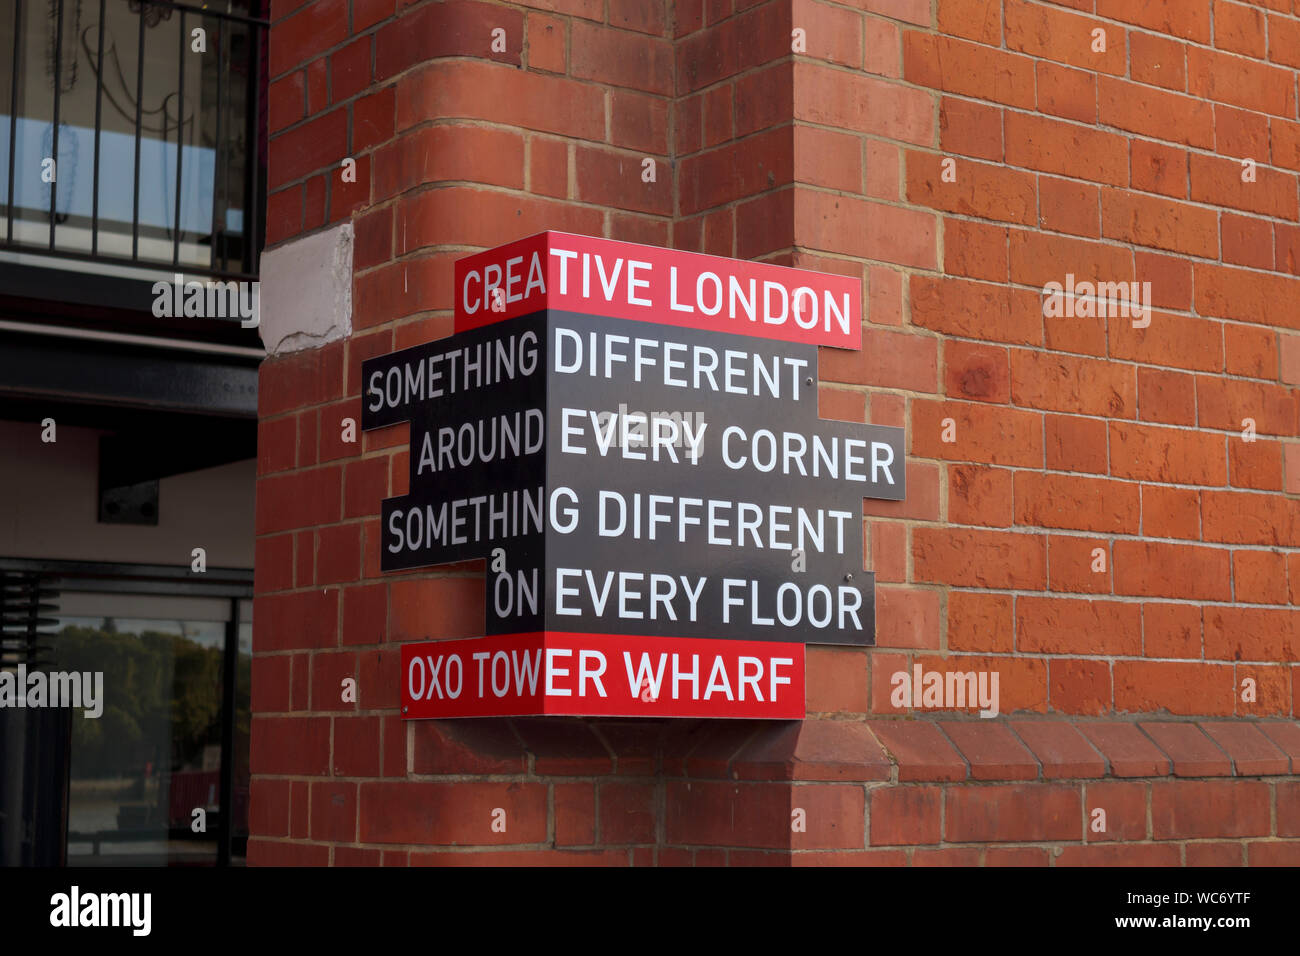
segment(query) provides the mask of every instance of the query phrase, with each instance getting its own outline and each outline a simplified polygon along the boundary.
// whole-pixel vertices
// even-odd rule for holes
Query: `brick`
[[[263,837],[285,837],[289,835],[290,781],[254,777],[250,783],[248,827],[251,835]]]
[[[1300,782],[1290,781],[1283,782],[1279,781],[1276,786],[1276,817],[1277,821],[1276,836],[1300,836]]]
[[[1180,257],[1163,255],[1137,250],[1134,256],[1136,268],[1135,274],[1140,280],[1151,282],[1151,300],[1155,307],[1188,311],[1192,303],[1193,264]]]
[[[1090,844],[1113,841],[1138,842],[1147,839],[1147,785],[1143,783],[1104,781],[1091,783],[1086,786],[1084,805],[1086,839]],[[1105,830],[1097,833],[1092,830],[1094,810],[1105,810]]]
[[[537,774],[586,775],[611,773],[613,769],[612,756],[602,742],[582,722],[566,720],[533,719],[516,721],[515,726],[527,749],[533,756],[533,770]]]
[[[1262,59],[1265,52],[1265,15],[1263,11],[1238,3],[1214,0],[1214,44],[1216,48]]]
[[[1232,774],[1231,762],[1221,748],[1192,723],[1145,722],[1139,725],[1172,760],[1174,776],[1228,776]]]
[[[404,129],[424,121],[429,117],[478,119],[490,116],[500,124],[599,141],[604,139],[603,94],[597,87],[565,78],[520,72],[501,65],[475,61],[434,62],[403,78],[397,86],[396,115],[398,129]]]
[[[1261,113],[1237,109],[1220,104],[1214,104],[1216,152],[1223,156],[1257,158],[1270,155],[1269,118]]]
[[[1180,865],[1179,846],[1143,843],[1139,844],[1107,844],[1080,846],[1066,846],[1056,861],[1055,866],[1143,867],[1174,867]]]
[[[869,723],[872,732],[898,767],[899,782],[922,781],[953,781],[967,779],[967,763],[933,724],[921,722],[889,721],[877,721]]]
[[[937,5],[937,23],[940,34],[951,36],[956,36],[993,46],[1000,46],[1002,41],[1002,12],[999,7],[983,3],[978,0],[941,0]]]
[[[1032,109],[1035,104],[1033,59],[953,38],[907,30],[903,35],[904,79],[919,86],[979,99],[989,100],[1024,109]]]
[[[358,152],[386,141],[393,135],[395,120],[395,108],[396,96],[394,87],[388,87],[376,93],[359,98],[352,105],[353,120],[352,129],[352,149]]]
[[[602,844],[642,844],[655,842],[656,802],[656,785],[643,783],[605,782],[600,785],[600,840]]]
[[[521,66],[524,29],[521,11],[508,8],[502,9],[485,3],[450,0],[446,3],[423,7],[413,12],[407,12],[377,32],[375,52],[375,76],[377,80],[386,80],[424,62],[449,57],[476,57],[516,67]],[[492,50],[493,29],[505,30],[505,50]]]
[[[504,719],[460,719],[462,720],[413,721],[412,772],[423,774],[517,774],[526,771],[526,753]]]
[[[1186,199],[1188,191],[1188,174],[1189,154],[1187,150],[1139,139],[1133,139],[1130,144],[1130,166],[1131,184],[1134,189],[1157,193],[1179,199]]]
[[[1112,244],[1102,244],[1066,237],[1019,230],[1011,232],[1009,246],[1010,268],[1012,279],[1022,283],[1045,286],[1049,281],[1064,285],[1072,274],[1076,283],[1083,280],[1109,282],[1125,278],[1132,273],[1132,255],[1129,250]],[[1087,311],[1077,301],[1075,311]],[[1071,321],[1078,321],[1087,316],[1078,316]]]
[[[1048,852],[1045,848],[1022,847],[987,847],[984,852],[985,866],[992,867],[996,866],[1013,867],[1039,866],[1044,867],[1049,865]]]
[[[1170,38],[1132,30],[1129,34],[1129,60],[1130,76],[1136,81],[1179,91],[1186,90],[1185,44]]]
[[[348,5],[347,0],[320,0],[276,25],[269,51],[269,73],[273,78],[298,65],[303,64],[320,52],[335,46],[348,36]]]
[[[1139,605],[1123,602],[1020,596],[1016,603],[1017,648],[1022,652],[1053,654],[1072,654],[1137,655],[1141,646],[1141,618]]]
[[[1177,482],[1222,486],[1226,484],[1226,469],[1222,436],[1208,433],[1116,422],[1110,422],[1110,440],[1111,473],[1117,477],[1170,483]]]
[[[1112,593],[1112,570],[1111,543],[1105,539],[1072,535],[1049,535],[1048,547],[1049,589],[1053,591],[1075,593],[1108,594]]]
[[[1074,725],[1065,721],[1049,721],[1043,722],[1017,721],[1010,726],[1028,747],[1040,765],[1044,779],[1094,778],[1105,776],[1106,762]]]
[[[1003,159],[1002,114],[1000,109],[984,104],[951,97],[942,97],[940,101],[940,146],[944,152],[998,162]]]
[[[547,786],[539,783],[509,782],[382,782],[361,783],[359,797],[360,841],[366,843],[486,845],[542,842],[547,836]],[[493,810],[504,809],[505,832],[493,831]],[[463,807],[475,808],[471,813],[459,812]]]
[[[870,796],[870,845],[875,846],[934,844],[942,842],[941,815],[942,791],[940,787],[918,786],[892,786],[873,790]]]
[[[1297,178],[1294,174],[1257,168],[1255,182],[1243,182],[1241,176],[1243,170],[1239,160],[1192,153],[1189,160],[1190,198],[1196,201],[1294,220],[1298,215]]]
[[[914,274],[911,278],[911,317],[913,324],[947,334],[1015,344],[1040,345],[1043,340],[1043,316],[1039,296],[1033,292],[1009,289],[1004,286],[949,278],[934,278]]]
[[[1195,98],[1158,90],[1112,77],[1100,76],[1098,80],[1098,116],[1101,123],[1148,137],[1207,149],[1215,146],[1215,118],[1212,104]]]
[[[262,773],[324,776],[329,774],[330,719],[326,717],[271,717],[255,716],[252,721],[250,744],[250,764],[253,775]]]
[[[1300,316],[1293,317],[1287,312],[1278,312],[1271,304],[1296,295],[1300,288],[1300,280],[1287,276],[1272,275],[1225,266],[1198,263],[1194,265],[1196,292],[1196,310],[1202,314],[1294,329],[1300,327]]]
[[[1276,551],[1234,551],[1233,559],[1234,596],[1238,602],[1261,604],[1286,604],[1289,600],[1286,561],[1285,555]]]
[[[1032,223],[1035,218],[1034,178],[1028,173],[966,159],[956,160],[955,181],[943,181],[943,165],[945,158],[940,155],[910,151],[906,155],[907,183],[907,198],[912,203],[957,214],[1024,224]]]
[[[1217,214],[1213,210],[1115,189],[1103,189],[1102,194],[1102,233],[1105,237],[1194,256],[1217,258],[1219,251]]]
[[[1039,61],[1036,66],[1038,112],[1091,124],[1096,122],[1098,105],[1096,76],[1089,72],[1069,68],[1045,61]]]
[[[1187,716],[1195,715],[1224,716],[1232,714],[1234,701],[1232,668],[1227,665],[1154,661],[1116,661],[1113,667],[1114,693],[1114,709],[1119,712],[1148,713],[1165,710],[1174,715]]]
[[[921,457],[1037,468],[1043,464],[1042,417],[1035,413],[974,403],[928,401],[917,399],[912,401],[912,454]],[[944,420],[951,418],[955,427],[955,442],[943,442]]]
[[[671,781],[667,784],[665,832],[670,843],[777,848],[787,847],[794,843],[812,847],[863,847],[865,840],[864,828],[865,800],[861,789],[835,785],[807,785],[792,792],[783,785]],[[809,827],[805,834],[790,835],[791,809],[796,806],[805,810]]]
[[[359,33],[393,15],[394,11],[394,0],[353,0],[352,7],[352,27],[354,33]]]
[[[1199,723],[1201,728],[1231,758],[1234,773],[1240,776],[1252,776],[1288,773],[1290,760],[1260,730],[1255,724],[1241,721],[1208,721]]]
[[[1175,488],[1161,485],[1147,485],[1142,486],[1142,531],[1146,536],[1165,538],[1171,537],[1195,540],[1200,538],[1200,493],[1194,489]]]
[[[643,178],[643,156],[579,146],[574,158],[577,199],[600,206],[666,216],[671,210],[672,200],[669,179],[660,180],[657,173],[653,182]],[[728,198],[724,202],[753,192],[753,177],[757,177],[757,156],[767,144],[748,140],[744,147],[733,150],[726,149],[700,159],[684,161],[683,166],[683,182],[698,183],[702,178],[695,170],[696,164],[707,161],[720,174],[714,185]],[[783,184],[791,178],[791,162],[788,155],[780,157],[777,162]],[[762,152],[771,159],[774,152]]]
[[[1186,862],[1187,867],[1206,867],[1243,866],[1243,845],[1238,842],[1225,842],[1223,843],[1189,843],[1185,844]]]
[[[969,524],[1007,528],[1014,522],[1012,471],[985,467],[953,465],[948,468],[948,520],[954,524]]]
[[[1180,781],[1154,782],[1151,795],[1151,810],[1153,835],[1156,840],[1175,839],[1199,839],[1267,835],[1270,830],[1270,797],[1268,784],[1260,782],[1241,780],[1221,781]]]
[[[1259,110],[1291,119],[1296,115],[1295,84],[1287,82],[1291,75],[1285,70],[1200,47],[1189,47],[1187,57],[1189,92],[1193,95],[1249,109]]]
[[[1012,595],[975,593],[953,590],[948,594],[948,648],[957,651],[1009,652],[1013,650]]]
[[[1296,612],[1290,608],[1280,609],[1233,607],[1205,608],[1205,655],[1207,659],[1261,661],[1300,660],[1300,644],[1296,631]]]
[[[258,652],[307,648],[337,647],[337,614],[338,590],[314,589],[309,591],[262,596],[255,599],[254,649]]]
[[[356,702],[343,701],[343,681],[347,679],[358,680],[357,658],[354,652],[346,653],[314,654],[311,658],[311,685],[312,689],[311,708],[314,712],[343,711],[355,711],[359,705],[363,688],[357,687]]]
[[[1293,19],[1270,15],[1268,19],[1268,58],[1274,62],[1300,69],[1300,23]]]
[[[1272,329],[1225,323],[1224,334],[1226,368],[1230,374],[1274,380],[1278,380],[1279,357],[1277,333]]]
[[[1138,387],[1138,418],[1143,421],[1172,425],[1195,426],[1196,420],[1195,379],[1190,375],[1143,367],[1137,369]]]
[[[1052,470],[1083,472],[1104,473],[1108,470],[1107,431],[1106,422],[1095,419],[1049,414],[1045,416],[1046,467]]]
[[[1092,185],[1040,175],[1038,179],[1039,218],[1037,223],[1046,229],[1093,238],[1100,237],[1100,219],[1099,188]]]
[[[732,776],[739,779],[769,780],[784,779],[806,781],[864,781],[889,779],[891,765],[880,746],[870,733],[865,724],[812,720],[793,725],[763,727],[732,759]]]
[[[972,529],[943,529],[918,527],[913,530],[913,556],[916,580],[970,587],[1041,590],[1046,584],[1046,557],[1043,536]],[[978,563],[970,560],[971,554],[981,555]]]
[[[867,72],[896,78],[901,75],[900,34],[899,26],[891,22],[874,18],[867,18],[864,22],[864,41],[865,51],[863,68]]]
[[[1110,774],[1117,777],[1140,777],[1165,775],[1170,773],[1171,765],[1167,757],[1144,735],[1132,723],[1089,723],[1076,726],[1106,760]]]
[[[290,675],[291,655],[268,656],[260,654],[253,658],[251,669],[251,695],[252,707],[257,713],[282,712],[290,710]]]
[[[1238,432],[1244,428],[1243,422],[1246,417],[1253,418],[1257,433],[1290,437],[1297,434],[1297,411],[1296,392],[1292,389],[1269,383],[1260,383],[1200,375],[1196,377],[1199,420],[1202,427],[1217,428]]]
[[[355,838],[357,823],[357,784],[335,781],[323,781],[311,783],[311,814],[310,835],[313,840],[352,842]]]
[[[1109,662],[1074,659],[1054,659],[1049,661],[1049,699],[1053,710],[1063,713],[1098,716],[1107,714],[1111,710],[1112,700],[1110,666]]]
[[[596,843],[595,834],[596,826],[595,785],[591,783],[555,783],[553,791],[555,830],[555,842],[557,846],[590,845]]]
[[[524,185],[524,139],[514,131],[457,125],[428,127],[412,131],[377,152],[375,162],[375,191],[377,200],[432,183],[447,180],[464,180],[519,189]]]
[[[877,591],[877,626],[876,637],[878,646],[938,649],[941,617],[939,594],[932,590],[879,587]]]
[[[1007,786],[979,786],[949,787],[945,794],[945,841],[950,842],[1027,842],[1079,839],[1081,823],[1081,802],[1078,787],[1047,784]]]
[[[1211,38],[1210,0],[1151,0],[1138,6],[1121,0],[1097,0],[1096,12],[1098,16],[1140,26],[1150,30],[1209,45]]]
[[[1267,842],[1252,842],[1246,845],[1250,866],[1265,866],[1294,867],[1300,864],[1300,841],[1271,841]]]
[[[334,109],[284,132],[273,140],[272,149],[274,160],[270,165],[268,188],[273,190],[286,183],[304,178],[312,172],[336,167],[348,151],[347,129],[348,125],[347,107]]]
[[[972,780],[1031,780],[1039,777],[1039,766],[1031,752],[1024,747],[1004,723],[982,720],[974,722],[940,721],[939,726],[968,763]]]
[[[932,269],[937,266],[936,219],[932,213],[879,204],[827,193],[801,191],[794,215],[794,233],[799,245],[811,250],[827,250],[846,255],[895,263],[900,265]]]
[[[1021,525],[1116,533],[1133,533],[1138,527],[1140,514],[1139,489],[1131,483],[1103,479],[1022,471],[1015,474],[1014,500],[1016,524]]]
[[[1119,186],[1128,185],[1128,145],[1122,136],[1052,119],[1019,113],[1006,113],[1004,128],[1007,163],[1040,171]]]
[[[1008,232],[1005,228],[966,220],[946,218],[944,222],[944,256],[943,271],[947,274],[1004,282],[1008,279]],[[948,343],[953,348],[958,343]]]
[[[1287,756],[1291,763],[1291,770],[1294,774],[1300,766],[1300,724],[1290,721],[1264,722],[1258,724],[1259,729]]]
[[[1158,603],[1148,603],[1143,605],[1143,622],[1144,652],[1147,657],[1172,658],[1200,658],[1202,651],[1202,620],[1200,607],[1193,605]]]
[[[337,776],[356,777],[376,777],[380,775],[381,747],[381,719],[376,717],[350,717],[334,719],[333,772]]]
[[[820,352],[818,370],[820,380],[826,381],[937,392],[938,378],[937,341],[936,337],[866,327],[862,333],[863,344],[861,350],[827,349]]]

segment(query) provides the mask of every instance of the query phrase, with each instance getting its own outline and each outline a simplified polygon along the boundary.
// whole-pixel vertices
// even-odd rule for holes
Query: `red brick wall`
[[[352,337],[264,364],[261,385],[251,859],[256,862],[830,862],[927,863],[1298,862],[1300,651],[1294,594],[1300,583],[1296,382],[1300,382],[1299,2],[1032,0],[536,0],[532,3],[272,0],[268,243],[280,243],[346,219],[356,228]],[[451,263],[462,255],[549,228],[795,265],[861,277],[865,317],[862,352],[822,351],[822,415],[908,429],[908,500],[865,503],[864,534],[877,583],[877,649],[809,648],[808,722],[792,725],[535,721],[401,722],[396,713],[398,642],[482,634],[482,576],[474,564],[381,576],[377,558],[379,501],[406,490],[406,426],[340,441],[343,418],[358,419],[361,359],[450,333]],[[1004,719],[908,720],[890,702],[890,675],[923,668],[998,671]],[[1145,330],[1122,318],[1045,318],[1042,288],[1069,275],[1078,281],[1149,282],[1154,305]],[[345,676],[359,680],[359,703],[338,702]],[[1108,833],[1090,832],[1091,810],[1105,804]],[[356,159],[357,183],[339,177],[344,157]],[[494,808],[506,810],[507,833],[490,830]],[[792,809],[805,809],[807,832],[791,831]],[[490,51],[495,28],[505,30],[505,52]]]

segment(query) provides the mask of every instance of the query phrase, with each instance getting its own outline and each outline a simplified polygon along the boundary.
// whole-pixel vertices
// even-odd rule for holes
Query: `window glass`
[[[51,641],[52,669],[102,675],[102,715],[93,720],[76,713],[72,725],[68,834],[69,865],[155,865],[216,863],[219,840],[223,670],[227,623],[214,618],[214,608],[230,609],[229,601],[113,594],[64,596]],[[90,612],[97,602],[105,606],[100,614]]]

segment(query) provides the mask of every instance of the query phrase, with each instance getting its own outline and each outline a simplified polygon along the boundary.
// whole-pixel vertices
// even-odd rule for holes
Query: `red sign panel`
[[[455,268],[455,330],[460,332],[547,308],[705,330],[859,350],[861,333],[860,281],[849,277],[549,231],[457,261]]]
[[[805,695],[804,644],[708,640],[547,632],[402,645],[402,715],[406,719],[517,715],[615,716],[623,717],[703,717],[803,719]]]

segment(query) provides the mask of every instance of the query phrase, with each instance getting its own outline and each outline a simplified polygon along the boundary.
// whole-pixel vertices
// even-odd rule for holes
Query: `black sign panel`
[[[863,571],[862,498],[905,498],[903,429],[819,419],[816,345],[550,310],[503,321],[363,363],[363,429],[411,421],[410,494],[383,502],[382,568],[389,571],[481,557],[488,560],[488,633],[540,631],[865,645],[874,643],[874,575]]]

